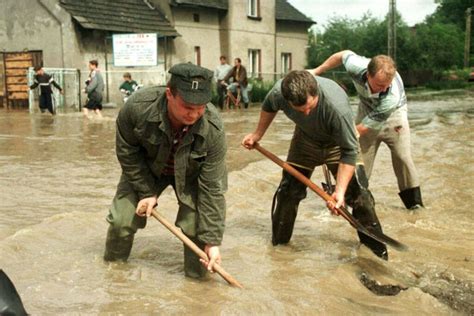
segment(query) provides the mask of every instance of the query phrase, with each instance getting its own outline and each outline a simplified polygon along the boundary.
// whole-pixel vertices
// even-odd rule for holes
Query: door
[[[3,53],[4,79],[4,89],[2,98],[6,102],[2,102],[8,107],[13,108],[28,108],[28,85],[27,76],[28,68],[42,65],[42,51],[29,51],[27,52],[9,52]]]

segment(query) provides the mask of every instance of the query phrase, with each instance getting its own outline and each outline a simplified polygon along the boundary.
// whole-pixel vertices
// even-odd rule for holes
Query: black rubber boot
[[[4,271],[0,269],[0,315],[22,316],[26,316],[28,315],[26,311],[19,295],[13,283],[9,278]]]
[[[360,223],[370,231],[378,231],[383,232],[375,211],[375,202],[371,193],[368,189],[368,180],[366,175],[364,165],[357,165],[355,173],[349,184],[345,199],[348,204],[352,207],[352,214]],[[362,233],[358,232],[359,240],[365,245],[376,255],[384,260],[388,260],[388,253],[386,245]]]
[[[247,109],[249,105],[249,103],[244,103],[244,108]]]
[[[370,231],[377,231],[382,232],[382,228],[375,212],[375,204],[373,198],[369,190],[363,190],[357,199],[354,201],[352,213],[355,218],[366,228]],[[388,253],[386,245],[358,231],[358,235],[360,240],[362,244],[366,245],[373,253],[384,260],[388,260]]]
[[[276,192],[273,200],[272,209],[272,244],[275,245],[288,243],[291,238],[300,201],[306,197],[306,186],[298,180],[286,172],[284,170],[282,180],[279,187]],[[297,168],[302,173],[307,177],[311,177],[311,171]]]
[[[406,208],[410,210],[414,210],[420,208],[424,206],[422,200],[421,192],[420,187],[415,187],[413,188],[407,189],[400,192],[399,195],[404,204]]]
[[[115,234],[114,234],[113,230],[109,227],[107,235],[105,251],[104,256],[104,261],[127,261],[131,251],[133,244],[134,236],[133,234],[125,237],[119,237]]]

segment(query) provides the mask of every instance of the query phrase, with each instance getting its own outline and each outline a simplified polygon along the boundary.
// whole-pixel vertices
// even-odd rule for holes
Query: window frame
[[[248,49],[248,62],[249,60],[248,67],[248,76],[252,78],[259,78],[260,80],[262,73],[262,53],[261,49]],[[255,58],[254,54],[256,54],[256,61],[254,60]],[[254,64],[257,68],[258,69],[254,69]]]
[[[285,74],[291,71],[292,69],[292,53],[290,52],[281,52],[281,74]],[[287,65],[288,67],[286,70],[283,65]]]
[[[261,13],[260,6],[260,0],[248,0],[247,5],[247,16],[249,19],[260,20],[262,19],[260,13]]]
[[[194,61],[195,65],[201,66],[201,47],[199,46],[194,46]]]

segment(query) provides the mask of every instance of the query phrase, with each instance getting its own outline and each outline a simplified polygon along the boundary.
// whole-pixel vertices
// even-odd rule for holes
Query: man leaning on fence
[[[225,77],[229,72],[232,68],[226,61],[226,56],[220,56],[220,63],[216,68],[214,72],[214,78],[216,82],[216,90],[218,98],[218,104],[217,104],[220,109],[223,109],[224,104],[224,100],[226,93],[226,85],[224,79]]]
[[[242,66],[240,58],[234,58],[234,66],[228,74],[224,78],[223,82],[228,82],[230,78],[233,78],[233,82],[227,87],[228,93],[232,93],[236,94],[238,89],[240,89],[241,94],[244,104],[244,108],[248,108],[249,103],[248,90],[248,80],[246,68]]]

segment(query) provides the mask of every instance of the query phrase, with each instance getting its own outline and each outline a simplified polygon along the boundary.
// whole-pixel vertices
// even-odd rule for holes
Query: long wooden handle
[[[313,182],[293,167],[262,147],[258,143],[254,143],[254,148],[281,167],[286,171],[304,184],[321,197],[327,202],[331,202],[337,204],[335,200],[323,190]],[[360,232],[382,243],[388,244],[398,250],[406,251],[409,247],[384,234],[380,231],[374,230],[369,230],[357,221],[343,205],[336,209],[340,215],[345,219],[356,229]]]
[[[152,216],[154,217],[162,224],[172,233],[177,237],[188,247],[202,259],[209,261],[207,254],[201,249],[191,240],[179,229],[173,225],[172,225],[162,216],[155,210],[152,210]],[[219,265],[216,262],[212,268],[224,279],[231,285],[239,288],[243,288],[243,286]]]
[[[272,153],[262,147],[258,143],[254,144],[254,148],[281,167],[286,171],[304,184],[321,197],[327,202],[331,201],[336,205],[336,201],[328,194],[322,189],[292,166],[286,162],[282,160]],[[342,216],[345,217],[343,212],[340,212]],[[347,219],[352,223],[349,218],[345,218]]]

